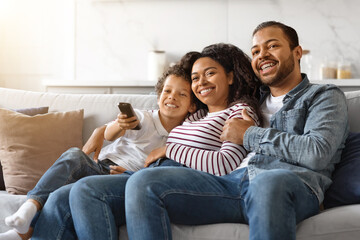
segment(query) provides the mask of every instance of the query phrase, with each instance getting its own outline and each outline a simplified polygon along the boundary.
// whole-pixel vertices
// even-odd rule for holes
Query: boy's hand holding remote
[[[136,115],[131,117],[129,117],[125,114],[119,113],[116,120],[108,124],[107,128],[105,129],[104,138],[109,141],[113,141],[118,138],[124,135],[126,131],[127,130],[131,130],[138,126],[140,122],[137,118]]]
[[[138,126],[140,122],[137,118],[136,116],[129,117],[125,114],[122,113],[118,114],[116,122],[117,122],[118,126],[121,130],[129,130],[133,129]]]

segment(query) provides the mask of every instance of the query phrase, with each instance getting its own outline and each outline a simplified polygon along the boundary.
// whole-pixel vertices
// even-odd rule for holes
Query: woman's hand
[[[121,174],[125,172],[126,170],[126,169],[120,166],[111,165],[110,168],[110,175]]]
[[[105,125],[95,129],[90,137],[85,144],[82,149],[83,152],[88,155],[93,152],[94,152],[93,160],[97,163],[99,154],[103,145],[104,139],[104,132],[106,127]]]
[[[164,146],[153,150],[147,157],[145,161],[144,167],[148,167],[150,164],[154,162],[158,159],[166,156],[166,146]]]

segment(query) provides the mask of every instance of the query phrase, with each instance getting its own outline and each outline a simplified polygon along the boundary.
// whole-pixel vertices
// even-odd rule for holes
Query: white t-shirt
[[[263,128],[269,128],[270,126],[270,120],[273,115],[274,114],[283,107],[283,100],[285,96],[286,95],[282,95],[277,97],[272,96],[272,94],[269,94],[269,95],[261,105],[260,108],[263,118]],[[245,167],[247,167],[249,159],[250,159],[257,153],[255,152],[250,152],[243,160],[239,167],[237,169]]]
[[[130,171],[136,171],[144,167],[145,160],[151,151],[160,147],[165,146],[168,134],[168,133],[161,123],[158,110],[142,111],[135,109],[136,114],[142,126],[141,130],[127,130],[124,135],[102,149],[99,156],[99,160],[109,159],[118,165]]]

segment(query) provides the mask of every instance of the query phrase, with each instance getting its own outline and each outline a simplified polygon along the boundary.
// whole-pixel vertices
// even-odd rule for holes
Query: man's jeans
[[[296,229],[296,224],[305,219],[317,213],[319,209],[319,204],[316,196],[295,174],[287,170],[270,170],[260,174],[249,184],[247,168],[237,170],[228,175],[220,177],[187,168],[175,168],[163,167],[143,170],[133,174],[127,183],[125,193],[126,197],[125,202],[127,228],[130,239],[140,240],[145,239],[172,239],[170,223],[189,225],[220,223],[242,223],[249,224],[250,230],[250,239],[264,240],[269,239],[295,239]]]

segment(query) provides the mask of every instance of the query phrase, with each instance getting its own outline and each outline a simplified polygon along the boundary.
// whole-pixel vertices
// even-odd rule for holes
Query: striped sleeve
[[[235,144],[228,141],[221,142],[220,139],[221,132],[226,120],[232,118],[242,118],[241,112],[243,108],[246,108],[250,116],[257,122],[257,117],[249,107],[243,104],[236,104],[221,115],[211,118],[206,118],[201,121],[195,121],[191,126],[182,126],[177,128],[170,133],[167,144],[166,153],[167,157],[187,166],[188,167],[215,175],[220,176],[228,174],[238,167],[247,154],[247,152],[242,145]]]
[[[231,143],[231,142],[226,141],[221,145],[221,149],[217,151],[207,150],[194,148],[190,146],[186,146],[181,144],[171,143],[167,145],[166,152],[167,157],[187,166],[191,168],[206,172],[215,175],[220,176],[228,174],[240,165],[241,161],[247,156],[247,152],[243,146]]]

